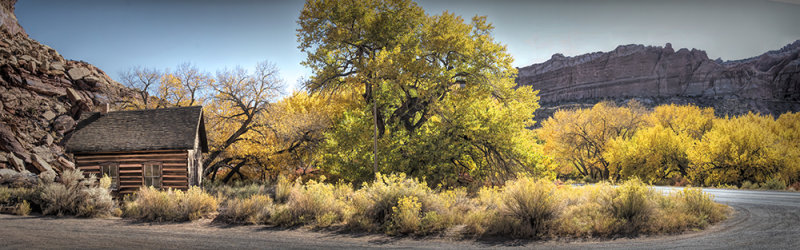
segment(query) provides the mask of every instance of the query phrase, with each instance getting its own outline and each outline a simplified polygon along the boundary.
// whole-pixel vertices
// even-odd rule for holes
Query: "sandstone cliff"
[[[58,172],[74,167],[63,151],[63,141],[75,127],[77,119],[82,112],[92,111],[130,95],[130,91],[118,83],[114,81],[101,70],[85,62],[64,59],[57,51],[30,38],[18,23],[14,11],[15,0],[0,0],[0,169],[5,168],[36,173],[52,170]],[[4,181],[0,177],[0,185]]]
[[[683,49],[675,51],[668,42],[665,47],[634,45],[623,45],[610,52],[599,52],[570,57],[555,53],[549,61],[520,68],[517,83],[521,85],[530,85],[539,91],[543,108],[536,119],[548,118],[557,108],[588,106],[602,100],[609,100],[623,103],[630,99],[637,99],[648,106],[671,103],[684,104],[691,103],[706,107],[714,107],[718,115],[734,115],[750,112],[778,114],[788,111],[800,111],[800,40],[779,49],[748,59],[724,62],[709,59],[704,51]]]

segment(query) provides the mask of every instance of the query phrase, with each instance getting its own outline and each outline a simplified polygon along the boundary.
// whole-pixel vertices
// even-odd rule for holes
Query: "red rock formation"
[[[76,126],[76,121],[81,112],[90,111],[97,107],[104,107],[106,103],[112,103],[131,94],[129,90],[113,80],[101,70],[85,62],[66,60],[53,49],[30,38],[20,26],[13,11],[15,0],[0,0],[0,59],[0,168],[9,168],[19,171],[27,170],[35,173],[52,170],[58,171],[73,167],[64,154],[62,141]]]
[[[589,104],[605,99],[621,101],[631,98],[641,99],[653,105],[668,103],[693,103],[703,106],[715,107],[720,114],[739,114],[751,111],[776,114],[788,111],[800,111],[800,39],[780,50],[768,52],[760,56],[744,60],[724,62],[709,59],[704,51],[683,49],[674,51],[669,43],[664,47],[636,45],[623,45],[610,52],[599,52],[570,57],[556,54],[548,61],[519,69],[518,84],[530,85],[539,90],[543,106],[550,107],[572,102]]]

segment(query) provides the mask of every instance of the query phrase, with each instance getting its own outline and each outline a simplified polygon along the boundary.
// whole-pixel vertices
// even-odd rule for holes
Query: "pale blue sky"
[[[136,65],[160,68],[173,68],[183,62],[191,62],[212,73],[219,69],[240,65],[250,69],[257,61],[270,60],[280,68],[283,77],[291,90],[298,78],[311,73],[299,64],[305,57],[296,47],[296,21],[304,1],[266,1],[244,0],[219,1],[205,0],[194,1],[120,0],[93,1],[85,0],[59,1],[21,0],[16,4],[16,13],[20,23],[31,37],[56,49],[66,58],[86,61],[97,66],[116,79],[121,71]],[[430,15],[448,10],[469,19],[475,15],[486,15],[496,28],[494,37],[506,46],[515,59],[515,66],[520,67],[548,60],[554,52],[570,56],[591,52],[612,50],[618,45],[630,43],[661,46],[670,41],[675,48],[696,48],[706,50],[711,58],[720,57],[724,60],[735,60],[754,56],[770,50],[777,49],[800,38],[800,4],[793,0],[777,1],[756,0],[726,1],[530,1],[426,0],[419,3]]]

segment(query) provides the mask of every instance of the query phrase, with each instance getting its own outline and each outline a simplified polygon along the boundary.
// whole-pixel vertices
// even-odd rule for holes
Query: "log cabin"
[[[202,106],[127,111],[101,112],[90,113],[82,115],[75,130],[66,142],[66,151],[72,155],[77,167],[87,175],[94,174],[98,176],[107,175],[112,178],[112,190],[119,195],[134,193],[142,186],[151,186],[163,189],[169,188],[186,190],[190,186],[198,186],[202,184],[203,162],[202,156],[208,149]]]

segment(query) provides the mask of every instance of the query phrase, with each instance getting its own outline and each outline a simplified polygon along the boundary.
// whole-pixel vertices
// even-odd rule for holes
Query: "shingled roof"
[[[115,152],[148,150],[193,149],[196,135],[200,137],[200,146],[203,152],[208,151],[202,107],[198,106],[187,107],[126,111],[115,111],[104,114],[98,113],[90,113],[80,120],[75,131],[69,139],[66,145],[67,151],[72,153],[89,152]]]

